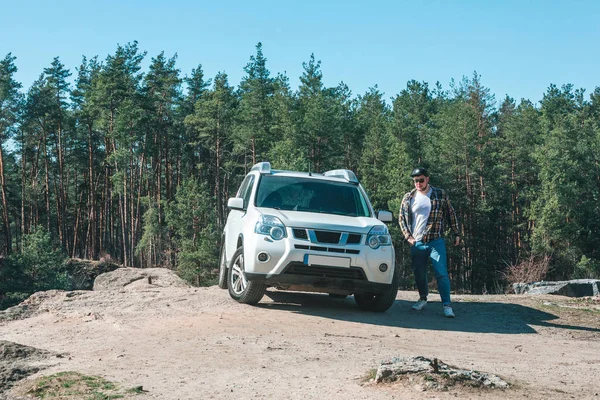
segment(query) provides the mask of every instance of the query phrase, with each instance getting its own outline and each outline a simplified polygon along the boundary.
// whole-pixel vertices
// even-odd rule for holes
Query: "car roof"
[[[250,171],[257,171],[262,175],[271,175],[295,177],[331,181],[345,183],[359,184],[359,181],[353,171],[342,169],[327,171],[323,173],[280,170],[272,170],[269,162],[263,162],[255,164]]]

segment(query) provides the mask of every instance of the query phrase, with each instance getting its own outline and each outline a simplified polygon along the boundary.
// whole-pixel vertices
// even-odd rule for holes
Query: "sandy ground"
[[[0,339],[65,354],[64,358],[52,359],[53,365],[33,377],[61,371],[74,371],[103,377],[126,387],[142,386],[148,391],[135,399],[436,399],[463,398],[600,399],[600,311],[595,303],[581,304],[563,296],[540,295],[536,296],[516,295],[453,296],[456,319],[444,319],[437,295],[432,295],[428,307],[420,312],[410,311],[416,292],[399,292],[394,306],[384,314],[358,311],[351,297],[345,300],[331,299],[326,295],[269,291],[257,307],[235,303],[226,292],[215,286],[207,288],[151,288],[115,291],[55,293],[30,310],[34,314],[27,318],[0,322]],[[444,392],[425,390],[409,381],[390,384],[376,384],[364,378],[384,360],[397,357],[418,355],[437,358],[451,365],[497,374],[513,385],[507,390],[485,390],[454,387]]]

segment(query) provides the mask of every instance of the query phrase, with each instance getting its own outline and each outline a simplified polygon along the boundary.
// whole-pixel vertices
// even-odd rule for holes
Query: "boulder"
[[[421,389],[446,390],[450,387],[458,384],[473,387],[478,387],[499,388],[504,389],[509,387],[508,383],[498,376],[492,374],[469,369],[465,369],[449,365],[436,358],[433,359],[421,356],[414,357],[397,357],[381,362],[374,379],[376,383],[392,382],[403,379],[409,375],[420,378],[423,385]]]
[[[60,354],[7,341],[0,340],[0,394],[5,390],[10,389],[18,381],[36,373],[45,368],[50,366],[46,359],[63,356]]]
[[[121,266],[112,262],[102,261],[96,261],[73,258],[67,261],[64,267],[70,278],[71,286],[71,290],[92,290],[95,278],[100,275],[117,269]]]
[[[600,280],[590,279],[577,279],[579,280],[561,281],[555,281],[545,282],[545,281],[529,283],[517,283],[513,284],[513,289],[516,294],[553,294],[571,297],[577,297],[598,296],[600,292]]]
[[[160,287],[168,287],[189,288],[191,285],[176,275],[174,271],[164,268],[149,268],[145,269],[137,268],[118,268],[120,269],[100,275],[94,280],[93,291],[112,290],[136,290]]]

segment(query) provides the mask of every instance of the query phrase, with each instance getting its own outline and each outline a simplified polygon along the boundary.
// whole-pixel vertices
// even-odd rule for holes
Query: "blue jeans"
[[[412,262],[412,266],[415,277],[415,280],[419,293],[421,299],[426,300],[428,293],[427,262],[429,257],[432,261],[434,270],[441,299],[443,305],[450,305],[450,283],[447,270],[447,261],[445,241],[441,238],[439,238],[427,243],[417,241],[411,248]]]

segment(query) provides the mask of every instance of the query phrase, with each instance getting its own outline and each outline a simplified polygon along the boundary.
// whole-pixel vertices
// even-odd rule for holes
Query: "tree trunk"
[[[42,144],[43,148],[43,152],[45,168],[45,197],[46,207],[47,231],[51,233],[51,226],[50,221],[51,223],[50,214],[51,216],[50,207],[50,202],[49,179],[49,171],[47,151],[46,144],[46,140],[47,138],[45,129],[43,129],[43,140]]]
[[[3,212],[2,213],[4,226],[5,246],[5,254],[10,254],[12,251],[12,241],[10,228],[10,224],[8,214],[8,205],[6,195],[6,187],[4,167],[3,152],[2,144],[0,145],[0,180],[2,199]]]
[[[92,124],[88,124],[88,178],[89,182],[88,195],[89,200],[88,209],[88,219],[89,241],[90,242],[85,245],[90,247],[89,256],[92,260],[97,260],[99,257],[99,250],[98,231],[96,213],[96,202],[95,204],[96,197],[94,181],[94,166],[93,161],[94,157],[93,140],[93,129]]]

